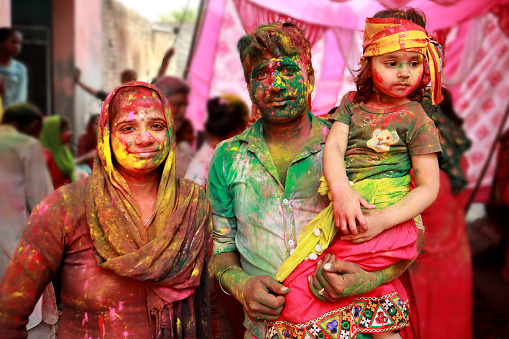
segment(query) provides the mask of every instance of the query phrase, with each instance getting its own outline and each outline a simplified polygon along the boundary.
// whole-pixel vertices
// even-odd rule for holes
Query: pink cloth
[[[308,276],[313,275],[317,262],[322,259],[326,253],[334,254],[337,259],[354,262],[366,271],[375,271],[380,270],[396,263],[402,259],[413,259],[417,254],[415,244],[417,237],[415,222],[412,220],[395,226],[369,241],[359,244],[341,240],[339,236],[335,237],[329,248],[320,255],[316,261],[308,260],[303,262],[287,277],[283,283],[290,291],[285,297],[285,305],[278,320],[285,320],[297,323],[302,323],[315,318],[328,312],[347,305],[353,302],[354,298],[349,298],[333,304],[319,300],[312,294],[308,286]],[[408,297],[398,279],[390,283],[382,285],[368,293],[355,297],[379,297],[396,291],[400,293],[400,298],[405,301]],[[389,248],[391,252],[386,252]]]

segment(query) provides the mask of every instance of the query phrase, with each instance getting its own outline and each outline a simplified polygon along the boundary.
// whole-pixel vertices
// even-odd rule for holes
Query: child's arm
[[[350,235],[341,237],[344,240],[350,240],[355,243],[360,243],[371,239],[385,230],[413,218],[421,213],[435,201],[438,194],[439,186],[439,167],[436,153],[411,156],[414,178],[416,187],[412,190],[401,200],[396,203],[381,210],[375,211],[366,211],[364,213],[369,229],[365,232],[358,235]]]
[[[348,142],[349,126],[340,122],[334,122],[329,134],[324,148],[323,165],[326,180],[330,187],[333,197],[333,201],[335,224],[345,234],[359,234],[357,228],[356,219],[362,229],[367,231],[367,224],[364,216],[361,210],[360,205],[372,210],[375,206],[367,202],[361,195],[351,188],[345,169],[344,158]]]

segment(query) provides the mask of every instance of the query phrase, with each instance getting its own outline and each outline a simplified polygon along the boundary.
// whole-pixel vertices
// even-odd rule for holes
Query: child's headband
[[[366,18],[363,42],[363,56],[368,57],[377,56],[401,50],[415,52],[422,54],[427,58],[430,68],[432,101],[434,105],[440,103],[443,99],[441,88],[442,54],[440,45],[429,37],[424,28],[408,20],[395,18]]]

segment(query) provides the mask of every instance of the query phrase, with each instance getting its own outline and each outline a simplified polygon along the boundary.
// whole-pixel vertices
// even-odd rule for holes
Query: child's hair
[[[0,42],[2,42],[4,41],[14,34],[19,32],[18,30],[8,27],[1,27],[0,30]]]
[[[212,98],[208,100],[207,105],[208,118],[205,124],[205,129],[209,134],[217,137],[223,140],[230,136],[232,133],[239,132],[247,126],[249,115],[249,109],[245,102],[242,99],[235,95],[229,94],[224,94],[219,97]]]
[[[265,55],[271,55],[274,57],[288,56],[286,57],[299,56],[305,67],[308,77],[314,77],[314,71],[311,62],[311,45],[304,35],[304,31],[294,23],[289,21],[276,22],[258,26],[239,40],[237,47],[243,67],[246,82],[249,83],[251,75],[252,66],[256,61],[261,59]]]
[[[354,99],[356,103],[360,103],[368,99],[373,92],[373,84],[371,74],[371,57],[367,57],[364,62],[362,62],[361,68],[357,71],[357,75],[354,80],[357,88],[356,94]],[[421,10],[410,7],[404,7],[400,9],[388,9],[377,12],[373,17],[376,18],[390,18],[405,19],[425,28],[426,22],[425,15]],[[412,101],[422,102],[424,91],[430,80],[430,72],[427,60],[424,63],[424,74],[423,74],[420,85],[407,97]]]

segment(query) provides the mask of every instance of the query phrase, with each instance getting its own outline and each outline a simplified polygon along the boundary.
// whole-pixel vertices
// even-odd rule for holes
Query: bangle
[[[219,274],[218,281],[220,288],[226,295],[232,295],[232,294],[226,291],[223,287],[221,283],[221,279],[224,273],[230,270],[237,268],[237,266],[232,266],[225,269]]]

